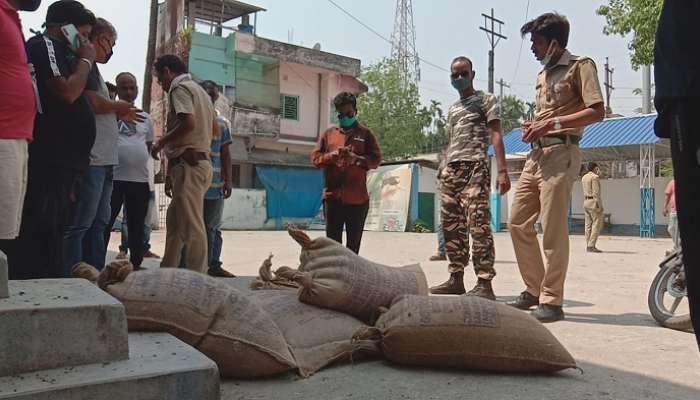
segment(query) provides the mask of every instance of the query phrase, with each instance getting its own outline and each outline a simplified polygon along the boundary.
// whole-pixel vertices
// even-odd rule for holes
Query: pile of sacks
[[[129,262],[113,262],[101,273],[86,264],[75,266],[74,276],[89,279],[121,301],[125,306],[130,331],[165,331],[195,347],[216,362],[223,377],[254,378],[269,376],[293,370],[306,377],[328,365],[360,355],[383,355],[390,361],[401,364],[508,372],[548,372],[577,367],[574,359],[545,327],[527,314],[498,303],[474,297],[429,297],[426,278],[419,265],[393,268],[365,260],[330,239],[320,238],[312,240],[301,231],[290,231],[291,236],[302,246],[299,269],[282,267],[272,272],[271,258],[263,262],[258,279],[251,285],[254,291],[241,290],[205,275],[179,269],[161,269],[132,273]]]

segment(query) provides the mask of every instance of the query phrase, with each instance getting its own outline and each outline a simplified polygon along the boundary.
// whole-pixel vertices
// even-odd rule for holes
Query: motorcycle
[[[648,304],[651,315],[660,325],[671,329],[683,331],[692,332],[692,323],[688,308],[686,280],[682,254],[682,250],[678,249],[671,252],[667,256],[659,265],[660,269],[653,281],[648,294]]]

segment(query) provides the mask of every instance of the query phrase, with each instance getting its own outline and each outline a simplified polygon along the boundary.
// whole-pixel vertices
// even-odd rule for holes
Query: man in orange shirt
[[[326,222],[326,236],[342,244],[342,235],[345,227],[347,235],[346,246],[354,252],[359,253],[364,226],[369,208],[369,196],[366,185],[367,171],[377,168],[381,161],[381,154],[378,143],[371,131],[357,121],[356,97],[351,93],[343,92],[336,96],[334,103],[339,119],[339,126],[334,126],[322,134],[311,156],[312,161],[315,166],[325,171],[324,206]]]

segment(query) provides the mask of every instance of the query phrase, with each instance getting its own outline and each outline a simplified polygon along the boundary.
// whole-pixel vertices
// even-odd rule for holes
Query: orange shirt
[[[334,199],[342,201],[342,203],[352,205],[366,204],[369,200],[366,183],[367,171],[378,167],[381,162],[381,153],[377,140],[369,129],[358,123],[350,129],[345,130],[337,126],[324,131],[311,155],[312,162],[318,168],[325,169],[325,180],[324,199]],[[364,158],[356,163],[348,164],[342,161],[334,161],[330,153],[344,147],[350,147],[352,152],[359,156]]]

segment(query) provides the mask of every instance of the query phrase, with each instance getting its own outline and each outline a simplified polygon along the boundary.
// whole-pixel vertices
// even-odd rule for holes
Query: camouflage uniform
[[[447,150],[446,167],[442,175],[441,215],[446,245],[446,253],[450,261],[449,270],[451,274],[464,271],[469,262],[469,253],[470,249],[469,234],[472,238],[472,260],[477,277],[490,281],[496,274],[494,269],[495,253],[491,224],[490,201],[490,173],[487,153],[491,139],[486,125],[492,121],[500,119],[497,101],[494,95],[477,92],[476,94],[455,104],[450,108],[447,121],[447,128],[450,141]]]

